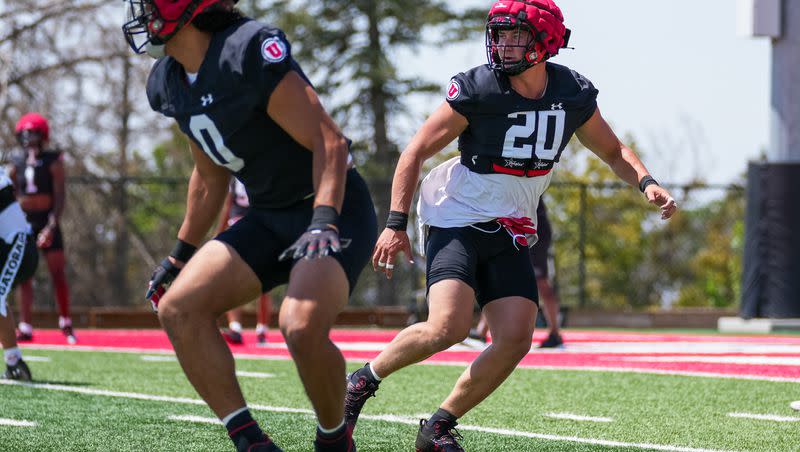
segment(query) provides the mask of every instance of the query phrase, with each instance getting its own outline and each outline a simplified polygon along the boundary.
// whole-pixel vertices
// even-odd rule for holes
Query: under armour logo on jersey
[[[208,94],[201,97],[201,102],[203,107],[210,105],[214,101],[213,96],[211,93]]]
[[[551,104],[551,110],[563,110],[563,103],[553,103],[555,104]]]

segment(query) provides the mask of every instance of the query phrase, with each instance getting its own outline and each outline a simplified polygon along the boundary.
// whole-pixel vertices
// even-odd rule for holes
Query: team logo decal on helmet
[[[212,8],[231,9],[238,0],[124,0],[127,4],[128,21],[122,27],[126,39],[131,48],[138,54],[144,53],[149,46],[162,46],[184,26],[192,22],[197,15]]]
[[[276,63],[285,59],[287,54],[287,48],[285,43],[278,37],[271,37],[264,41],[261,46],[261,53],[263,58],[270,63]]]
[[[25,147],[39,145],[41,142],[49,140],[49,124],[46,118],[38,113],[32,112],[24,115],[17,121],[15,128],[15,134],[20,145]]]
[[[488,61],[491,68],[512,75],[516,75],[535,65],[559,53],[559,49],[567,47],[571,32],[563,25],[564,19],[561,10],[552,0],[500,0],[493,4],[488,14],[486,28],[486,49]]]
[[[461,88],[459,83],[454,79],[450,81],[447,91],[447,100],[454,100],[458,98],[461,93]]]

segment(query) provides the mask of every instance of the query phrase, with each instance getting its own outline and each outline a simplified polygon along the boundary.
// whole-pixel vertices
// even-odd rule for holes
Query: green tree
[[[392,138],[391,125],[406,113],[405,102],[409,95],[417,93],[432,93],[442,88],[421,78],[401,76],[394,55],[405,48],[414,50],[425,45],[448,45],[467,38],[478,39],[485,19],[486,10],[457,10],[444,1],[380,0],[321,0],[317,2],[301,2],[293,0],[266,2],[252,0],[241,4],[249,13],[278,25],[291,39],[295,56],[309,74],[318,91],[324,95],[332,95],[329,110],[348,136],[354,139],[354,156],[361,172],[368,181],[375,202],[380,227],[388,216],[391,181],[398,156],[398,145]],[[379,276],[376,297],[379,304],[398,305],[398,294],[397,280],[409,281],[410,276],[401,270],[392,281]],[[436,40],[426,40],[425,36],[434,36]],[[452,68],[453,73],[465,68]]]
[[[579,302],[583,283],[587,306],[609,309],[648,308],[676,303],[680,306],[703,307],[727,307],[739,299],[743,232],[744,199],[742,189],[735,187],[707,187],[701,180],[681,187],[669,187],[680,207],[678,214],[666,222],[661,220],[659,210],[646,202],[637,190],[622,183],[606,164],[592,155],[577,142],[573,140],[556,171],[553,184],[546,194],[548,208],[555,230],[557,275],[564,301],[572,305]],[[641,156],[645,153],[630,136],[624,141]],[[580,278],[581,258],[585,266],[585,282]],[[585,235],[581,240],[581,224]]]

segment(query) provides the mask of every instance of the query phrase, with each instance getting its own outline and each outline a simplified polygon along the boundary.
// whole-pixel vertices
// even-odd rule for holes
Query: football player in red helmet
[[[60,221],[64,208],[66,196],[63,155],[60,151],[49,148],[50,128],[47,119],[39,113],[27,113],[18,120],[15,129],[16,137],[23,151],[12,156],[9,176],[14,183],[18,199],[37,238],[36,243],[44,255],[52,280],[59,313],[59,325],[68,343],[73,344],[77,342],[70,315],[70,295],[65,270],[66,262]],[[21,319],[18,328],[18,341],[32,341],[33,333],[31,311],[34,295],[32,278],[21,283],[18,298],[20,302]]]
[[[445,102],[426,120],[401,155],[393,179],[390,216],[373,252],[373,268],[391,277],[399,251],[411,260],[411,246],[406,232],[408,215],[422,163],[457,138],[460,155],[434,168],[421,183],[418,207],[421,234],[427,258],[428,320],[406,328],[370,363],[349,376],[345,418],[354,425],[365,402],[375,393],[382,378],[462,341],[468,334],[473,318],[473,303],[476,298],[488,322],[493,341],[458,379],[454,389],[429,419],[421,421],[415,445],[417,451],[463,451],[454,428],[461,417],[491,394],[510,374],[529,351],[538,308],[538,296],[533,267],[526,248],[536,239],[536,207],[552,176],[552,170],[573,135],[611,167],[622,180],[641,189],[648,201],[660,207],[662,219],[669,219],[676,211],[676,203],[667,191],[657,184],[634,152],[619,140],[597,109],[597,91],[587,79],[571,69],[548,61],[566,45],[570,34],[563,23],[562,11],[550,0],[501,0],[493,3],[486,21],[486,64],[455,75],[448,85]]]
[[[367,184],[351,164],[350,143],[322,106],[315,90],[292,55],[290,42],[282,31],[242,16],[231,0],[128,0],[131,18],[122,28],[134,52],[164,53],[153,66],[146,86],[151,108],[175,120],[189,139],[195,166],[189,182],[186,212],[174,250],[154,271],[145,295],[157,312],[189,381],[225,425],[238,451],[280,451],[252,418],[236,379],[232,354],[216,326],[218,316],[288,282],[279,317],[280,327],[319,422],[313,447],[318,451],[356,451],[351,430],[344,421],[345,360],[328,333],[367,263],[377,235],[377,222]],[[197,249],[218,216],[227,193],[231,175],[243,183],[251,206],[240,220]]]

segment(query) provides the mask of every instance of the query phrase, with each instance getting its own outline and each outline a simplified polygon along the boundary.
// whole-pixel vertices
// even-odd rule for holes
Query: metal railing
[[[744,213],[744,191],[742,186],[702,185],[669,185],[682,210],[669,222],[660,222],[658,209],[648,204],[636,190],[622,184],[554,182],[545,196],[554,233],[555,282],[564,305],[616,309],[684,306],[729,307],[739,302]],[[127,178],[69,177],[67,184],[67,205],[62,223],[73,304],[78,307],[144,307],[143,294],[154,265],[170,251],[183,215],[187,184],[184,178]],[[399,267],[396,276],[398,298],[411,306],[424,298],[424,265],[419,258],[417,268]],[[351,304],[366,306],[381,304],[376,295],[376,278],[367,268],[352,299]],[[42,261],[36,277],[36,309],[53,309],[54,301],[46,265]]]

